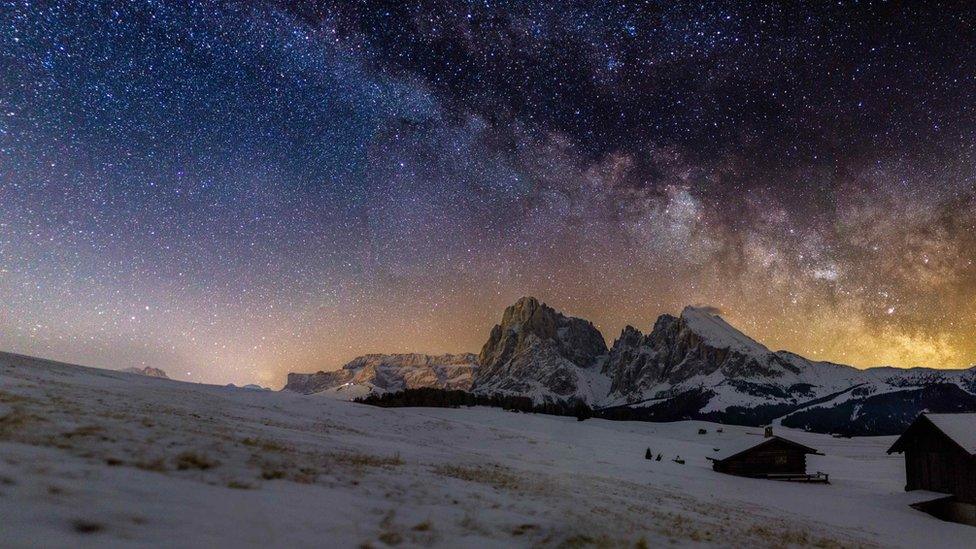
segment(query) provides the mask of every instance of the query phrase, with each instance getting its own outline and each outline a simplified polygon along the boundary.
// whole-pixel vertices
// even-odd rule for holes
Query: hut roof
[[[925,413],[917,418],[901,437],[893,444],[887,453],[904,452],[906,437],[914,426],[923,421],[931,424],[945,435],[961,448],[972,455],[976,455],[976,413],[943,413],[939,414]]]
[[[735,457],[748,451],[776,441],[782,442],[794,447],[798,450],[808,454],[820,454],[817,450],[790,440],[775,435],[758,441],[751,439],[745,439],[729,444],[724,445],[717,454],[708,458],[717,461],[723,461]]]

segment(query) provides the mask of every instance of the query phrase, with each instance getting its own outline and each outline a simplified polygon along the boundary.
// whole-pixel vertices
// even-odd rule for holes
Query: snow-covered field
[[[806,485],[739,478],[713,473],[705,458],[724,446],[761,436],[760,430],[695,422],[663,424],[590,420],[510,413],[495,409],[380,409],[322,397],[198,385],[0,354],[0,547],[157,545],[191,547],[258,546],[613,546],[645,545],[960,547],[976,547],[976,528],[942,522],[908,507],[935,494],[905,493],[902,457],[884,454],[893,438],[841,439],[780,429],[777,433],[822,450],[826,456],[810,456],[810,470],[830,473],[831,485]],[[665,457],[661,462],[643,459],[647,447]]]

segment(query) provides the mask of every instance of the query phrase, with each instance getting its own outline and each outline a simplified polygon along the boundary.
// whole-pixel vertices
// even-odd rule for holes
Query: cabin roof
[[[718,453],[709,458],[715,461],[724,461],[775,441],[779,441],[794,447],[798,450],[808,454],[819,454],[817,450],[790,440],[774,435],[774,436],[758,440],[752,439],[744,439],[728,444],[724,444]]]
[[[976,413],[944,413],[940,414],[924,413],[917,418],[905,433],[893,444],[887,453],[904,452],[904,439],[916,424],[926,420],[969,454],[976,455]]]

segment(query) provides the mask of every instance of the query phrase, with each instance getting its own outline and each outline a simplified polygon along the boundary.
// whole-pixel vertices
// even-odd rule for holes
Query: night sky
[[[506,305],[527,294],[595,323],[611,341],[627,323],[648,331],[657,315],[693,304],[717,307],[728,320],[771,347],[855,365],[964,367],[976,361],[976,14],[964,4],[897,2],[808,2],[788,8],[739,2],[694,3],[430,2],[206,2],[133,0],[124,2],[0,1],[0,349],[107,367],[158,366],[177,379],[280,385],[286,372],[328,369],[365,352],[478,351]]]

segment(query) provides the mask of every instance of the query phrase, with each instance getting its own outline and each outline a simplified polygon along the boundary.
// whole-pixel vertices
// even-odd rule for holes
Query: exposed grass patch
[[[413,531],[422,532],[430,531],[432,528],[432,524],[430,520],[426,520],[413,526],[412,529]]]
[[[540,529],[537,525],[533,524],[522,524],[515,527],[511,532],[513,536],[521,536],[533,531]]]
[[[311,467],[302,467],[292,463],[284,463],[263,461],[265,462],[259,462],[261,470],[260,478],[264,480],[278,480],[283,479],[302,484],[314,484],[318,478],[319,470]]]
[[[295,482],[303,484],[313,484],[317,479],[318,475],[318,471],[312,468],[306,467],[302,467],[292,474],[291,479]]]
[[[177,470],[189,470],[191,469],[206,470],[219,465],[219,462],[211,459],[206,456],[191,452],[183,452],[176,457],[175,462]]]
[[[439,475],[487,485],[497,488],[512,490],[524,489],[529,487],[525,481],[511,470],[498,465],[487,465],[467,466],[446,464],[434,467],[433,472]]]
[[[594,537],[586,534],[579,534],[568,537],[556,546],[560,548],[571,549],[587,547],[608,548],[624,547],[629,545],[619,540],[614,540],[604,535]]]
[[[266,451],[279,452],[287,451],[287,447],[275,441],[271,440],[249,437],[244,439],[240,442],[246,446],[255,447]]]
[[[227,487],[232,489],[236,489],[245,490],[252,489],[255,487],[245,482],[235,481],[232,480],[227,483]]]
[[[709,542],[713,541],[713,533],[709,530],[694,530],[690,532],[689,537],[692,541],[699,542]]]
[[[160,458],[147,461],[140,461],[135,463],[135,466],[140,469],[157,472],[164,472],[168,470],[168,468],[164,460]]]
[[[75,532],[86,534],[92,534],[100,532],[105,529],[104,525],[99,523],[83,519],[77,519],[72,522],[72,527]]]
[[[100,426],[96,425],[89,425],[85,426],[79,427],[69,432],[63,433],[62,436],[66,438],[100,436],[104,429]],[[106,437],[102,436],[103,440]]]
[[[478,522],[474,515],[469,512],[466,512],[458,524],[464,530],[486,536],[491,534],[490,530]]]
[[[396,532],[389,531],[383,533],[379,535],[379,540],[388,545],[393,546],[398,545],[403,542],[403,536]]]
[[[768,542],[772,546],[779,547],[806,546],[824,548],[838,548],[851,546],[833,539],[813,536],[807,531],[783,528],[772,528],[762,525],[752,525],[747,531],[747,534],[758,537]]]
[[[37,418],[19,408],[14,408],[12,411],[0,417],[0,436],[13,433],[15,431],[22,429]]]
[[[328,456],[338,464],[356,467],[382,467],[387,468],[400,466],[404,463],[398,453],[391,457],[378,456],[360,453],[344,453],[340,454],[331,454]]]
[[[265,480],[273,480],[284,479],[287,475],[285,471],[278,469],[266,469],[268,468],[262,470],[261,478]]]
[[[0,391],[0,402],[5,403],[14,403],[27,402],[31,400],[25,397],[15,394],[3,391]]]

